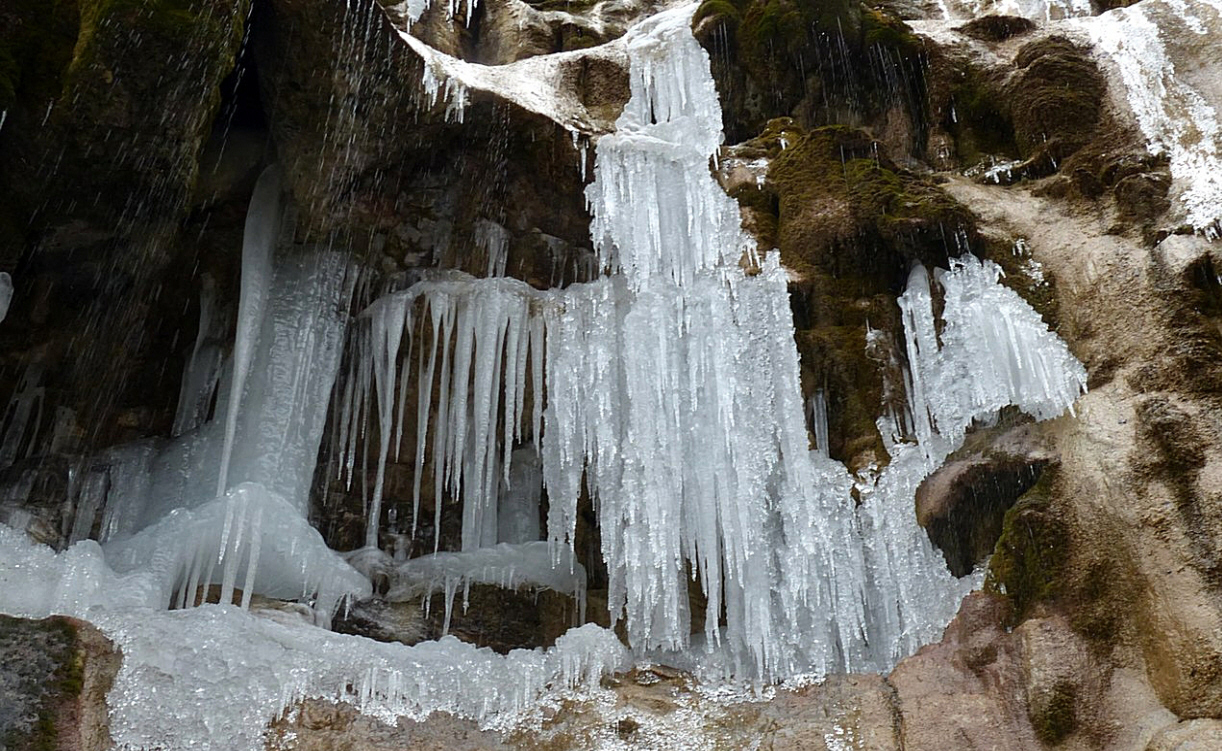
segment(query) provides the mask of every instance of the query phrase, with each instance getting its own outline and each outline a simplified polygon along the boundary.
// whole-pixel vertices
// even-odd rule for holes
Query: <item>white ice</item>
[[[333,633],[308,625],[292,625],[258,617],[233,606],[213,606],[171,611],[160,609],[158,585],[146,574],[117,575],[108,568],[96,543],[86,540],[59,554],[27,540],[24,534],[0,525],[0,612],[34,619],[57,613],[85,619],[97,625],[124,652],[120,672],[108,698],[111,737],[118,748],[175,751],[202,747],[246,751],[265,748],[267,724],[303,697],[348,702],[361,711],[393,724],[400,717],[421,720],[437,710],[471,718],[488,727],[510,722],[542,700],[570,688],[595,689],[603,675],[626,666],[626,652],[614,634],[591,624],[566,632],[550,650],[516,650],[504,656],[450,638],[411,647]]]

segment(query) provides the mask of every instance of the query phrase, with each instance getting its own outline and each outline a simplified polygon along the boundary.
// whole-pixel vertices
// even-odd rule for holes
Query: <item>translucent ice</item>
[[[486,726],[506,722],[536,704],[543,693],[575,687],[594,689],[603,675],[626,666],[627,654],[613,633],[590,624],[564,634],[550,650],[517,650],[503,656],[449,637],[411,647],[332,633],[308,625],[293,625],[260,618],[228,605],[169,611],[159,609],[160,591],[147,574],[117,575],[106,566],[96,542],[84,541],[60,554],[26,540],[23,534],[0,525],[0,613],[36,618],[57,613],[88,619],[100,627],[124,652],[120,672],[108,697],[111,737],[118,748],[175,750],[206,747],[250,751],[266,747],[267,724],[303,697],[348,702],[361,711],[391,723],[402,717],[421,720],[437,710],[471,718]]]
[[[14,288],[11,276],[8,272],[0,272],[0,323],[6,318],[12,300]],[[0,124],[2,124],[2,119],[0,119]]]

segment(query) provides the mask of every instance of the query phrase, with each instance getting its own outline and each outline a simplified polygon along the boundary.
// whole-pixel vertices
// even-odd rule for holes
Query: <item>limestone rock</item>
[[[109,751],[111,744],[108,729],[106,695],[118,671],[120,658],[112,644],[93,626],[73,619],[57,617],[36,621],[0,616],[0,694],[5,698],[0,704],[0,748],[17,749],[52,748],[79,751]]]
[[[1156,734],[1145,751],[1207,751],[1211,749],[1222,748],[1222,720],[1211,719],[1185,721],[1169,727]]]

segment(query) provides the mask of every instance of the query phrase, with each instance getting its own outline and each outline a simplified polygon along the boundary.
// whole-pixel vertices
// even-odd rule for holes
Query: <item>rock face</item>
[[[120,656],[108,640],[90,624],[63,617],[32,621],[0,616],[0,695],[5,696],[0,708],[0,749],[71,749],[75,751],[106,751],[112,747],[108,727],[106,696],[119,668]]]

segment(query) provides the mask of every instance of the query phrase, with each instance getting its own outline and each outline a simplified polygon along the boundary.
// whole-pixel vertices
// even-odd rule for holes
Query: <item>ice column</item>
[[[263,308],[271,278],[271,259],[278,237],[280,218],[280,180],[278,168],[273,165],[264,170],[257,181],[246,220],[243,243],[241,283],[237,330],[232,361],[232,371],[225,428],[225,434],[216,489],[216,496],[223,495],[228,486],[229,465],[243,389],[259,331]]]
[[[706,635],[710,645],[723,642],[739,674],[770,676],[808,669],[823,673],[862,653],[861,552],[843,467],[811,462],[798,380],[798,365],[784,274],[774,257],[765,260],[757,277],[746,277],[737,262],[754,248],[739,226],[738,208],[710,175],[710,162],[722,141],[720,110],[706,55],[690,34],[693,6],[659,14],[634,28],[625,39],[629,51],[631,97],[614,133],[598,142],[593,184],[587,189],[592,236],[605,266],[623,275],[568,289],[561,304],[547,308],[547,407],[542,449],[550,504],[549,537],[570,540],[583,473],[598,505],[613,617],[622,612],[635,649],[683,649],[689,644],[688,579],[696,576],[708,600]],[[726,629],[716,626],[724,610]]]

